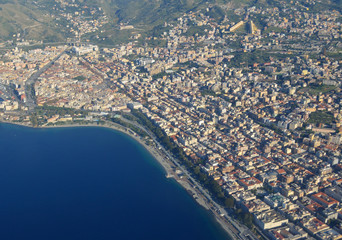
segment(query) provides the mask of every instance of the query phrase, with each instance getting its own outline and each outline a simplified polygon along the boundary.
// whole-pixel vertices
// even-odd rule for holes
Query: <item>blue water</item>
[[[0,123],[0,239],[27,240],[66,240],[70,239],[95,240],[109,239],[130,240],[146,239],[151,240],[220,240],[227,239],[227,236],[209,213],[202,208],[173,180],[165,178],[165,172],[145,149],[131,138],[114,130],[99,128],[33,129]]]

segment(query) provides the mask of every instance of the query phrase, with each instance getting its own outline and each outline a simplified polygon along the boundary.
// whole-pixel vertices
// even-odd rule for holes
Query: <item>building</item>
[[[95,52],[99,50],[98,47],[99,46],[91,45],[85,45],[81,46],[75,46],[72,48],[72,52],[73,52],[78,56],[80,56],[88,54],[92,52]]]
[[[320,192],[311,196],[312,199],[316,201],[324,207],[331,207],[339,204],[339,202],[333,198],[322,192]]]
[[[230,28],[230,32],[234,32],[235,31],[244,25],[244,21],[241,21],[239,22]]]
[[[267,235],[272,239],[275,240],[280,240],[289,239],[294,240],[306,238],[308,237],[308,233],[307,233],[300,227],[291,223],[289,223],[284,226],[269,230]]]
[[[282,226],[288,223],[288,219],[287,219],[279,214],[274,210],[273,209],[267,211],[258,213],[254,213],[255,219],[254,217],[255,222],[258,226],[264,230],[269,229],[270,229]]]
[[[140,109],[144,106],[140,103],[138,102],[130,102],[132,103],[128,103],[127,106],[129,109]]]
[[[250,190],[259,188],[263,187],[263,183],[259,180],[254,177],[249,177],[251,178],[241,179],[240,178],[239,182],[246,190]]]
[[[275,193],[277,194],[271,194],[267,196],[265,196],[264,201],[273,208],[280,207],[284,205],[285,203],[289,202],[289,199],[286,198],[279,193]]]
[[[263,212],[269,210],[270,210],[270,206],[268,205],[264,202],[259,199],[253,199],[255,200],[247,201],[243,201],[241,204],[242,209],[247,212],[253,213],[258,212]]]
[[[326,230],[325,230],[316,234],[316,236],[318,239],[325,240],[335,240],[342,239],[342,235],[336,231],[332,229],[328,229]]]
[[[328,195],[341,202],[342,200],[342,187],[341,187],[337,185],[336,186],[325,189],[324,192]]]
[[[316,234],[322,231],[330,229],[329,226],[322,222],[316,218],[311,216],[308,216],[304,218],[300,221],[300,223],[304,229],[305,229],[311,234]]]
[[[327,208],[325,209],[321,211],[320,210],[318,214],[317,212],[317,217],[322,221],[325,223],[328,223],[329,220],[336,219],[338,218],[338,212],[337,212],[334,210],[330,208]]]

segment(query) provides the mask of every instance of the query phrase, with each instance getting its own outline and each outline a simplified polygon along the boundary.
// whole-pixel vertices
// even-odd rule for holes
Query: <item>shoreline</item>
[[[177,167],[171,160],[167,160],[163,153],[158,149],[156,147],[147,145],[144,140],[131,130],[130,129],[113,122],[102,124],[92,124],[94,123],[86,124],[67,124],[63,125],[43,126],[34,127],[30,125],[23,124],[10,122],[6,121],[0,121],[0,123],[4,123],[9,124],[36,129],[68,128],[79,127],[95,127],[111,129],[122,133],[132,138],[148,151],[162,168],[165,172],[165,178],[171,178],[178,184],[202,207],[206,210],[214,217],[216,221],[222,228],[226,232],[230,239],[238,239],[233,237],[238,235],[233,226],[227,221],[227,220],[214,210],[214,206],[197,188],[186,176],[180,178],[176,172]]]

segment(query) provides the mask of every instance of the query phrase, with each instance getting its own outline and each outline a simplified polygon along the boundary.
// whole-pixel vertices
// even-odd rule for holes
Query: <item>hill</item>
[[[5,40],[12,39],[19,34],[27,39],[37,39],[47,41],[62,41],[71,36],[67,28],[69,24],[70,20],[65,17],[67,13],[83,12],[86,10],[85,6],[103,10],[105,14],[109,19],[110,24],[109,28],[114,28],[120,24],[131,24],[143,30],[150,30],[157,26],[181,16],[184,12],[195,11],[209,8],[211,11],[202,11],[206,14],[208,14],[219,22],[223,20],[227,14],[229,18],[234,9],[249,6],[268,6],[282,8],[284,1],[292,4],[291,0],[0,0],[0,40]],[[332,8],[342,10],[342,0],[329,0],[327,1],[317,2],[314,11],[320,11],[328,8]],[[301,0],[297,0],[304,5],[309,1]],[[89,13],[88,18],[93,16]]]
[[[153,24],[153,25],[173,19],[185,12],[191,11],[195,11],[199,9],[204,8],[211,6],[218,6],[223,5],[228,6],[231,8],[235,7],[239,7],[250,4],[255,1],[249,0],[178,0],[142,0],[138,1],[134,0],[106,0],[105,3],[112,11],[111,15],[119,22],[134,24]]]
[[[230,10],[243,7],[250,6],[278,7],[280,8],[284,7],[283,2],[291,3],[294,1],[288,0],[138,0],[140,1],[132,0],[101,0],[97,1],[89,0],[83,0],[86,2],[92,2],[95,4],[99,4],[103,6],[108,10],[107,14],[118,21],[133,24],[156,24],[156,23],[173,19],[185,12],[191,11],[195,11],[199,9],[215,6],[223,10],[223,14]],[[316,10],[335,9],[342,10],[342,0],[328,0],[324,1],[316,1]],[[296,2],[306,5],[309,2],[305,0],[300,0]]]
[[[65,0],[0,0],[0,40],[6,40],[16,38],[19,34],[22,38],[23,34],[27,39],[37,39],[47,41],[57,41],[67,38],[66,27],[68,24],[65,20],[59,21],[61,13],[67,13],[69,9],[72,12],[80,12],[84,11],[83,6],[88,6],[96,8],[102,8],[110,20],[112,27],[118,24],[131,24],[148,27],[150,30],[154,26],[176,18],[186,11],[194,11],[198,9],[210,6],[224,4],[229,4],[232,6],[240,6],[247,3],[251,3],[253,0],[157,0]],[[225,14],[217,8],[215,14],[222,18]],[[70,8],[70,5],[79,6]]]
[[[50,16],[40,9],[27,1],[20,2],[18,1],[0,0],[0,39],[4,40],[11,39],[16,36],[21,36],[25,35],[28,39],[37,39],[46,40],[57,39],[62,38],[60,31],[52,25],[53,20]]]

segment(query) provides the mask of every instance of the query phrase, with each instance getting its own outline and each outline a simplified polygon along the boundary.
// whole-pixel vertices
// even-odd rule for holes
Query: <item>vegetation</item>
[[[279,54],[263,52],[263,51],[256,50],[256,51],[246,53],[242,52],[235,54],[234,58],[233,58],[229,61],[226,59],[222,60],[225,65],[226,63],[228,67],[235,67],[250,66],[255,63],[262,64],[270,61],[270,57],[276,57],[279,59],[284,59],[290,55],[283,54]]]
[[[188,31],[183,34],[186,36],[196,36],[194,35],[202,36],[206,35],[206,33],[210,28],[207,26],[192,26],[187,30]]]
[[[165,72],[163,72],[153,75],[152,76],[153,79],[164,78],[162,77],[167,76],[169,75]]]
[[[163,132],[161,128],[153,124],[151,120],[146,117],[143,113],[137,110],[132,110],[132,114],[136,117],[138,122],[147,127],[150,131],[154,133],[160,143],[177,158],[198,181],[202,185],[207,188],[214,198],[219,202],[226,207],[231,209],[235,209],[235,213],[240,221],[241,221],[249,227],[252,228],[253,224],[253,218],[251,214],[243,212],[239,206],[235,205],[235,201],[233,197],[225,194],[223,188],[213,178],[202,172],[199,166],[199,163],[195,163],[189,159],[189,158],[185,153],[182,148],[175,143]]]
[[[32,99],[35,100],[36,100],[36,98],[35,89],[33,84],[28,85],[26,86],[29,94],[31,94]]]
[[[111,118],[110,120],[115,123],[117,123],[125,127],[130,129],[142,137],[144,137],[148,136],[146,132],[135,126],[124,121],[119,118]]]
[[[219,23],[223,21],[225,17],[225,13],[223,9],[218,6],[215,6],[209,9],[208,10],[210,11],[206,11],[205,14],[211,18],[215,19]]]
[[[45,40],[50,42],[53,41],[53,42],[61,40],[63,35],[61,28],[57,28],[54,23],[55,19],[52,18],[41,9],[38,9],[31,1],[17,0],[19,1],[0,0],[0,39],[5,40],[11,39],[15,40],[18,33],[23,36],[33,39]]]
[[[153,37],[158,36],[168,31],[168,27],[164,27],[164,23],[175,19],[181,16],[184,12],[202,9],[206,9],[208,1],[190,0],[175,1],[167,0],[163,1],[149,0],[142,0],[138,1],[134,0],[106,0],[96,1],[85,0],[76,2],[82,2],[92,7],[101,7],[110,18],[110,22],[103,30],[95,33],[87,34],[85,37],[102,46],[111,45],[129,40],[132,35],[136,30],[119,31],[117,27],[117,23],[127,23],[132,24],[144,32],[149,32],[148,35]],[[17,33],[24,34],[30,38],[44,40],[44,42],[51,42],[62,41],[67,37],[71,37],[65,27],[69,24],[62,18],[52,18],[50,14],[55,5],[55,1],[45,0],[32,1],[22,0],[11,1],[9,0],[0,0],[0,39],[14,39]],[[225,0],[211,0],[210,2],[213,6],[203,13],[219,22],[223,20],[226,13],[218,4],[230,2]],[[250,4],[252,0],[237,1],[233,0],[235,5]],[[75,12],[81,10],[75,7],[69,7],[63,11],[70,12]],[[83,15],[93,17],[88,9],[82,7]],[[152,44],[164,44],[161,42],[157,43],[153,42]]]
[[[328,85],[322,85],[314,84],[307,87],[300,90],[300,91],[307,92],[312,95],[317,95],[321,93],[324,94],[332,91],[336,89],[336,86]]]
[[[70,108],[66,108],[50,106],[43,105],[45,106],[40,106],[36,107],[36,114],[39,116],[45,116],[49,118],[55,115],[65,116],[66,115],[74,116],[79,115],[77,116],[83,117],[87,115],[88,113],[87,111],[83,110],[78,110]]]
[[[87,78],[83,76],[76,76],[78,77],[74,77],[73,79],[79,81],[83,81]]]
[[[330,58],[332,58],[338,61],[341,61],[342,60],[342,56],[341,56],[340,52],[336,53],[327,53],[326,55]]]
[[[154,39],[149,39],[151,40],[146,40],[145,43],[148,44],[149,47],[165,47],[166,45],[166,40]]]
[[[202,1],[185,0],[181,1],[173,1],[169,0],[163,1],[156,1],[142,0],[138,1],[134,0],[127,0],[125,1],[117,0],[107,4],[110,8],[109,7],[108,11],[115,11],[115,16],[118,20],[118,22],[129,22],[133,24],[137,24],[142,23],[154,26],[162,24],[166,21],[172,20],[179,16],[183,13],[189,10],[194,10],[201,7],[204,5]]]
[[[334,117],[330,112],[322,111],[318,111],[310,114],[310,119],[309,117],[308,123],[318,124],[322,123],[323,124],[329,124],[333,123],[334,119]]]
[[[98,58],[98,61],[103,62],[107,61],[106,60],[106,58],[102,56]]]
[[[278,33],[282,33],[286,32],[286,29],[272,26],[268,27],[264,32],[266,34],[272,32]]]
[[[37,114],[32,114],[30,117],[30,121],[33,127],[37,127],[38,125],[38,121]]]
[[[253,216],[252,214],[247,212],[243,212],[241,208],[237,208],[235,211],[235,214],[241,222],[243,222],[247,227],[252,228],[253,224]]]
[[[197,63],[193,61],[188,61],[183,63],[178,63],[177,62],[176,67],[187,68],[185,69],[194,68],[198,68],[202,66]]]
[[[136,71],[140,73],[148,73],[148,70],[142,66],[140,66],[136,68]]]
[[[111,46],[125,42],[129,41],[133,33],[133,29],[120,31],[115,24],[107,24],[102,28],[100,32],[95,32],[86,34],[82,37],[85,39],[89,39],[92,42],[96,44],[101,47],[106,47]]]
[[[216,97],[218,96],[217,93],[211,90],[202,90],[201,93],[202,96],[208,95]]]
[[[174,20],[185,12],[201,10],[206,15],[220,23],[228,16],[230,21],[235,22],[241,21],[241,16],[235,14],[233,10],[224,8],[220,5],[230,3],[236,8],[248,6],[252,6],[275,7],[282,8],[281,1],[249,0],[209,0],[205,1],[195,0],[166,0],[162,1],[152,0],[100,0],[102,1],[83,0],[76,3],[84,3],[88,6],[104,9],[106,15],[110,17],[111,23],[107,25],[107,30],[91,34],[85,37],[89,37],[98,44],[110,45],[127,40],[132,35],[132,31],[121,31],[117,30],[117,23],[124,23],[132,24],[150,33],[149,36],[160,36],[164,32],[168,31],[168,27],[164,27],[164,23]],[[19,33],[27,35],[31,38],[36,38],[45,39],[45,42],[50,42],[63,41],[69,34],[64,27],[68,24],[62,19],[53,19],[50,14],[55,4],[55,1],[45,0],[30,1],[24,0],[0,0],[0,39],[13,39],[15,34]],[[320,12],[324,9],[333,9],[342,10],[342,5],[341,0],[322,1],[308,7],[310,12]],[[98,17],[91,15],[89,9],[82,8],[83,14],[87,17]],[[64,9],[67,13],[79,11],[78,7],[71,7]],[[284,31],[281,29],[269,29],[265,31]],[[254,20],[258,25],[263,26],[256,17]],[[195,31],[190,30],[188,34],[195,33]]]

